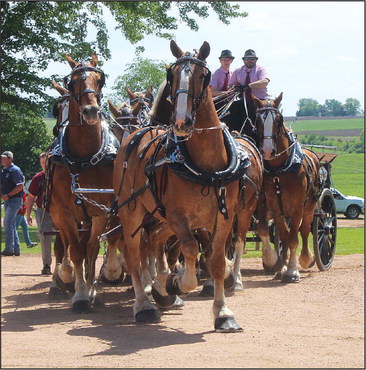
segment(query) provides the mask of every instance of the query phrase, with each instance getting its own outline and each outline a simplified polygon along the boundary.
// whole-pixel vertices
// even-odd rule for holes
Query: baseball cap
[[[1,155],[1,157],[13,158],[13,153],[10,151],[4,151]]]

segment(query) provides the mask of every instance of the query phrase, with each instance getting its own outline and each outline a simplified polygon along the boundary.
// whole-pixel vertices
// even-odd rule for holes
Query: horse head
[[[70,91],[71,98],[70,103],[78,109],[70,109],[70,114],[73,117],[69,117],[70,124],[83,124],[84,122],[90,125],[94,125],[100,120],[101,100],[102,95],[101,90],[105,83],[105,75],[101,70],[97,69],[98,59],[97,55],[94,51],[91,58],[91,61],[87,63],[83,62],[79,64],[67,55],[66,58],[72,70],[70,74],[64,78],[65,87]],[[74,112],[72,115],[71,111]]]
[[[255,122],[259,138],[259,149],[264,159],[268,161],[276,157],[278,140],[286,130],[283,123],[283,116],[278,108],[282,99],[283,94],[282,92],[276,99],[261,100],[252,95],[252,97],[257,108],[256,116],[256,120]]]
[[[154,100],[152,92],[152,86],[150,86],[145,93],[141,92],[133,92],[127,87],[126,89],[130,99],[130,103],[133,115],[139,118],[140,123],[144,124],[148,118],[148,114],[150,110]]]
[[[167,70],[167,81],[170,85],[171,95],[170,99],[173,105],[173,115],[171,121],[173,130],[177,136],[182,136],[186,137],[191,134],[195,123],[195,115],[200,103],[203,99],[212,74],[206,66],[206,59],[210,52],[210,45],[206,42],[204,42],[197,53],[183,52],[173,40],[170,43],[170,48],[172,53],[177,59],[175,63]]]

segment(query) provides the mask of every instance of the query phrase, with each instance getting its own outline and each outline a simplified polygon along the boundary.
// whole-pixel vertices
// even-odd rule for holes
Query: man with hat
[[[230,131],[236,130],[241,133],[252,137],[258,145],[258,138],[253,130],[253,126],[255,121],[256,108],[252,98],[252,94],[260,99],[268,99],[269,97],[267,90],[267,86],[270,81],[266,70],[257,64],[258,59],[254,50],[250,49],[246,50],[243,59],[244,64],[241,68],[235,69],[229,83],[229,88],[234,88],[240,86],[240,91],[242,91],[242,99],[238,101],[233,102],[229,110],[230,113],[225,122],[228,126]]]
[[[210,84],[213,97],[219,95],[228,90],[228,85],[233,72],[230,71],[230,67],[235,57],[233,57],[231,51],[226,49],[221,52],[219,59],[221,67],[215,71],[212,75]]]
[[[15,220],[17,212],[21,209],[24,185],[25,178],[19,167],[13,164],[13,153],[10,151],[6,151],[1,154],[1,160],[3,167],[1,174],[1,198],[4,202],[4,207],[5,213],[4,217],[5,243],[5,249],[0,254],[3,256],[20,256],[20,246],[19,237],[16,229]]]
[[[256,64],[258,59],[254,50],[250,49],[246,50],[243,59],[244,65],[240,68],[236,69],[233,73],[229,83],[230,86],[234,86],[239,85],[243,86],[247,88],[248,92],[245,94],[248,98],[251,95],[247,93],[250,92],[258,98],[263,100],[269,98],[267,90],[267,86],[270,80],[269,79],[267,72],[263,67]]]

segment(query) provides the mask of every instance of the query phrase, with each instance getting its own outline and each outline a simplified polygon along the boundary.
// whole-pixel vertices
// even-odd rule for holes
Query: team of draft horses
[[[307,240],[318,195],[318,176],[319,162],[315,154],[300,147],[293,134],[285,127],[279,107],[282,97],[264,101],[252,96],[256,108],[255,120],[250,122],[255,139],[230,130],[219,119],[209,85],[211,74],[205,63],[210,51],[209,43],[204,42],[197,53],[183,52],[173,40],[169,47],[176,60],[167,70],[166,80],[161,85],[153,103],[150,90],[144,94],[130,92],[130,103],[117,108],[110,102],[111,116],[107,119],[101,115],[101,91],[104,84],[104,73],[97,68],[98,58],[94,52],[89,63],[79,63],[66,56],[72,72],[65,78],[65,87],[53,84],[62,96],[57,106],[57,122],[54,132],[57,136],[50,148],[46,175],[47,181],[46,203],[59,234],[55,253],[57,265],[54,272],[50,296],[66,290],[74,292],[71,309],[77,313],[91,312],[96,295],[97,284],[95,268],[101,234],[109,243],[101,273],[104,281],[117,282],[126,270],[131,278],[135,294],[133,313],[136,322],[150,323],[162,320],[160,308],[178,307],[185,304],[180,297],[194,290],[198,284],[197,264],[207,271],[207,279],[202,290],[213,296],[214,329],[217,333],[242,331],[225,299],[225,289],[242,289],[240,259],[253,218],[257,221],[256,230],[262,241],[263,264],[287,282],[299,282],[296,254],[299,230],[303,241],[299,262],[305,268],[314,262]],[[274,220],[279,232],[282,248],[281,252],[271,247],[267,220]]]

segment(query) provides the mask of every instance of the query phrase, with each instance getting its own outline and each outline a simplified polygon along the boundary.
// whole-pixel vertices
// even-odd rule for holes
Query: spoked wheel
[[[316,263],[320,271],[326,271],[331,267],[334,259],[336,248],[337,218],[336,208],[333,195],[329,189],[324,189],[318,201],[318,210],[314,216],[314,219],[312,224],[313,242],[314,251]]]

